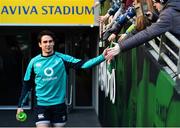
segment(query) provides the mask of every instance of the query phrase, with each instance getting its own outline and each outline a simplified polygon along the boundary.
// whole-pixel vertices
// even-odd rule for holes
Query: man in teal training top
[[[80,60],[82,59],[77,59],[71,56],[57,52],[54,51],[55,40],[55,36],[52,32],[45,30],[40,33],[38,37],[39,48],[40,47],[42,51],[42,53],[31,59],[30,63],[28,65],[24,78],[22,90],[18,105],[17,114],[23,111],[23,106],[25,98],[30,90],[31,90],[32,86],[31,80],[35,80],[35,93],[37,104],[35,109],[36,115],[36,126],[39,127],[47,127],[52,126],[57,127],[61,127],[65,125],[67,120],[66,106],[65,102],[66,92],[67,70],[70,68],[79,69],[77,68],[87,69],[85,68],[90,68],[102,62],[106,59],[109,59],[107,53],[107,49],[104,50],[102,54],[96,57],[86,61]]]

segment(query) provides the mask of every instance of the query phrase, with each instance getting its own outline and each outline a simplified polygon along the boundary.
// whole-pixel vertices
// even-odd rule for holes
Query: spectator
[[[153,0],[155,8],[160,12],[158,20],[149,27],[139,32],[133,36],[121,42],[118,42],[119,45],[115,44],[115,46],[108,51],[108,55],[112,57],[116,55],[120,52],[126,51],[130,49],[138,46],[154,38],[155,37],[160,35],[168,31],[170,32],[179,39],[180,39],[180,1],[178,0]]]

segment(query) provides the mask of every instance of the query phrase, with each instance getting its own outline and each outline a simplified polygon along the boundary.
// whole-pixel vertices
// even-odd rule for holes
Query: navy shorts
[[[36,125],[41,123],[46,124],[51,124],[62,123],[66,123],[67,119],[67,108],[65,103],[61,104],[60,104],[49,106],[39,106],[37,105],[35,109],[36,123]]]

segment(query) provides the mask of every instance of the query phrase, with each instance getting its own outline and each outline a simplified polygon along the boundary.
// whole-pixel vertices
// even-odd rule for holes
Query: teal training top
[[[102,54],[96,57],[86,61],[82,61],[81,59],[77,59],[71,56],[57,52],[55,52],[55,53],[47,57],[45,57],[40,54],[33,58],[31,60],[27,68],[24,78],[23,86],[20,99],[19,102],[18,107],[22,107],[24,103],[27,92],[31,89],[33,84],[32,85],[31,80],[34,80],[35,84],[35,92],[37,100],[37,105],[44,106],[49,106],[58,104],[66,102],[65,101],[66,94],[67,70],[70,68],[79,69],[77,68],[82,68],[84,69],[89,68],[100,63],[105,60],[104,56]]]

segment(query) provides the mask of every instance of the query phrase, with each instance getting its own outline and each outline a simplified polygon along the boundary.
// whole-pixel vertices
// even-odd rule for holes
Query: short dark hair
[[[38,42],[42,42],[41,41],[42,36],[47,35],[51,36],[55,42],[56,39],[55,34],[52,32],[48,30],[44,30],[40,32],[37,38]]]

